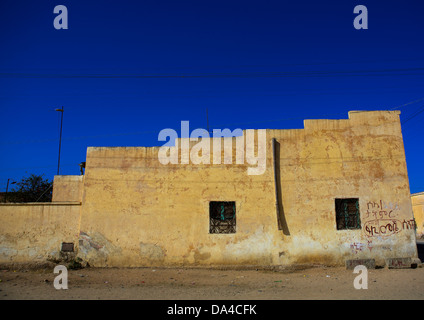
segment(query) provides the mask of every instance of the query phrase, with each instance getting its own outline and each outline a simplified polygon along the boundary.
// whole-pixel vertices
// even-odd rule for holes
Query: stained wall
[[[233,140],[233,164],[213,164],[211,152],[209,164],[181,164],[181,149],[184,139],[178,139],[179,164],[162,164],[158,159],[160,147],[92,147],[87,150],[86,168],[83,186],[79,246],[79,256],[95,266],[203,265],[285,265],[309,263],[321,263],[331,265],[342,265],[348,259],[374,258],[377,264],[384,265],[385,259],[395,257],[416,257],[415,235],[407,169],[398,111],[383,111],[357,112],[349,112],[349,118],[340,120],[304,120],[304,129],[284,130],[266,130],[266,169],[262,175],[247,175],[250,163],[235,164],[235,138],[224,138]],[[235,234],[209,234],[209,201],[235,201],[237,222]],[[358,230],[336,230],[335,198],[358,198],[361,224]],[[275,186],[276,180],[280,191],[280,216],[277,215]],[[278,143],[279,147],[275,158],[273,152],[273,137]],[[274,159],[278,170],[277,179],[274,175]],[[278,228],[278,219],[283,222],[284,228]],[[210,139],[211,150],[214,142]]]
[[[411,196],[412,206],[414,217],[416,222],[417,230],[417,237],[421,237],[421,239],[424,235],[424,192],[413,194]]]

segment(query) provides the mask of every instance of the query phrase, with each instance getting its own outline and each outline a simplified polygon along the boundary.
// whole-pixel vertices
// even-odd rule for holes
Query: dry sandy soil
[[[55,290],[53,283],[56,276],[51,268],[32,270],[0,270],[0,300],[33,299],[51,300],[56,299],[74,299],[107,300],[114,299],[137,300],[248,300],[323,299],[327,300],[344,299],[363,299],[367,300],[380,299],[412,299],[417,300],[424,299],[424,269],[421,265],[414,269],[389,269],[385,268],[368,270],[368,289],[355,290],[353,283],[356,276],[352,270],[319,266],[287,270],[279,269],[270,270],[260,269],[243,270],[225,269],[183,268],[89,268],[68,271],[68,290]]]

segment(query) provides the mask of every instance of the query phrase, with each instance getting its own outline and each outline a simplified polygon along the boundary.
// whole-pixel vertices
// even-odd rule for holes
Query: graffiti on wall
[[[401,216],[401,209],[398,203],[386,202],[382,200],[378,200],[376,201],[369,201],[366,205],[366,212],[362,213],[361,217],[362,223],[362,229],[367,239],[365,242],[354,242],[349,244],[351,252],[354,254],[358,254],[365,251],[371,252],[373,248],[373,241],[375,238],[386,237],[396,234],[404,230],[415,230],[415,219],[405,219],[403,214]],[[393,249],[389,246],[378,247],[390,251]]]
[[[362,251],[368,249],[371,253],[371,251],[373,247],[372,241],[367,241],[367,243],[355,242],[351,244],[350,245],[351,252],[356,254]]]
[[[415,229],[415,223],[414,219],[399,219],[397,216],[397,211],[401,210],[397,203],[386,203],[381,200],[377,201],[371,201],[367,203],[367,210],[364,216],[366,222],[364,223],[363,230],[367,237],[382,236],[389,236],[397,233],[403,230]]]

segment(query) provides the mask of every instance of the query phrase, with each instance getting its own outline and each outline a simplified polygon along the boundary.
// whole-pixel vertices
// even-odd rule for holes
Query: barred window
[[[210,224],[209,233],[214,234],[219,233],[223,234],[236,233],[236,206],[234,201],[211,201],[209,204],[209,212]]]
[[[345,199],[335,199],[336,215],[336,220],[337,230],[361,229],[360,213],[359,208],[359,198],[347,198]]]

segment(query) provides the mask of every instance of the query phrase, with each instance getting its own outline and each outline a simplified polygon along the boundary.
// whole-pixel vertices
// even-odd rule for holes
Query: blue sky
[[[52,179],[57,169],[60,113],[53,110],[64,106],[64,116],[60,174],[79,174],[78,164],[85,160],[87,146],[146,146],[163,145],[157,139],[159,131],[167,127],[179,131],[181,121],[188,120],[191,128],[206,128],[206,108],[208,112],[210,128],[302,128],[304,118],[347,118],[348,110],[378,110],[400,108],[411,193],[424,191],[423,145],[424,98],[424,27],[424,1],[401,1],[305,1],[127,1],[39,1],[1,0],[0,7],[0,190],[5,191],[7,179],[18,180],[28,173],[45,174],[45,178]],[[353,27],[354,7],[360,3],[368,8],[368,30],[357,30]],[[68,30],[56,30],[53,25],[55,5],[65,5],[68,10]]]

